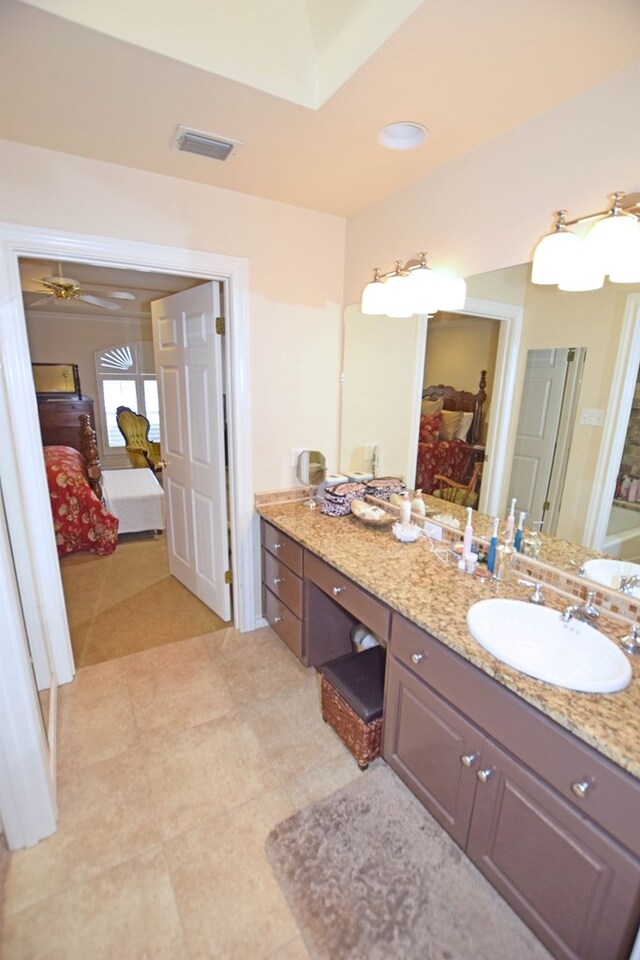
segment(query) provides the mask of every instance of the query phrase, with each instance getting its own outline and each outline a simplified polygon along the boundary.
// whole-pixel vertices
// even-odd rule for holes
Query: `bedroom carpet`
[[[299,812],[276,826],[265,843],[271,865],[298,923],[312,960],[525,960],[551,960],[550,954],[387,766],[381,766],[366,773],[325,800]]]
[[[229,626],[169,574],[165,536],[159,536],[120,541],[113,555],[100,557],[89,554],[74,554],[61,559],[62,578],[72,643],[76,666],[81,667],[113,659],[154,647],[216,631]]]

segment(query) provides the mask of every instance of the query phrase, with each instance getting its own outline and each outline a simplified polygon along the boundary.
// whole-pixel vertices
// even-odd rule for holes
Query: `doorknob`
[[[168,465],[167,461],[163,459],[157,461],[156,467],[162,469],[166,468]]]

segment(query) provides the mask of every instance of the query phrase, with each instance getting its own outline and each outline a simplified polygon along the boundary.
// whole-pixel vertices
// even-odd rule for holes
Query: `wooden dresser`
[[[95,431],[94,408],[94,400],[87,396],[56,396],[37,394],[38,413],[43,446],[64,445],[81,451],[80,434],[80,414],[87,414],[90,419],[91,426]]]

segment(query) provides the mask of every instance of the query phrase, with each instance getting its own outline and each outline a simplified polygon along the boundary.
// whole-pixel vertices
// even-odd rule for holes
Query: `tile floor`
[[[59,830],[35,847],[10,854],[0,850],[0,878],[6,873],[3,910],[0,919],[0,957],[10,960],[309,960],[299,931],[267,862],[263,843],[272,827],[297,809],[323,797],[360,775],[355,762],[320,716],[318,680],[315,671],[305,670],[268,627],[243,636],[231,628],[80,669],[73,683],[59,689]]]

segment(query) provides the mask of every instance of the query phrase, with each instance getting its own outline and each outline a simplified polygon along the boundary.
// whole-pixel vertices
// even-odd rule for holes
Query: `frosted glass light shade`
[[[386,303],[386,315],[395,318],[406,318],[412,316],[414,311],[413,307],[412,286],[409,281],[409,277],[395,274],[388,278],[385,284],[387,288]]]
[[[558,283],[558,288],[563,291],[580,292],[595,290],[601,288],[604,282],[604,272],[600,266],[589,253],[585,244],[578,248],[574,257],[565,265],[564,272]]]
[[[619,258],[615,266],[612,266],[609,275],[610,281],[616,283],[640,283],[640,226],[637,226],[635,235],[627,245],[624,252]]]
[[[577,236],[570,231],[562,230],[546,235],[538,244],[534,252],[531,281],[537,284],[557,284],[570,268],[579,244]]]
[[[363,291],[361,305],[361,312],[366,315],[382,315],[386,314],[387,304],[387,289],[385,283],[379,280],[374,280],[366,285]]]
[[[439,310],[451,311],[463,309],[465,304],[466,296],[466,281],[462,278],[453,279],[447,278],[441,278],[441,286],[438,307]]]
[[[442,283],[438,274],[428,267],[419,267],[411,272],[407,279],[410,286],[413,310],[414,314],[433,314],[439,309],[439,305]]]
[[[609,216],[595,223],[587,235],[585,241],[585,249],[599,266],[605,274],[611,274],[612,269],[615,273],[618,262],[625,258],[628,247],[634,243],[638,234],[638,226],[636,218],[623,214]]]

